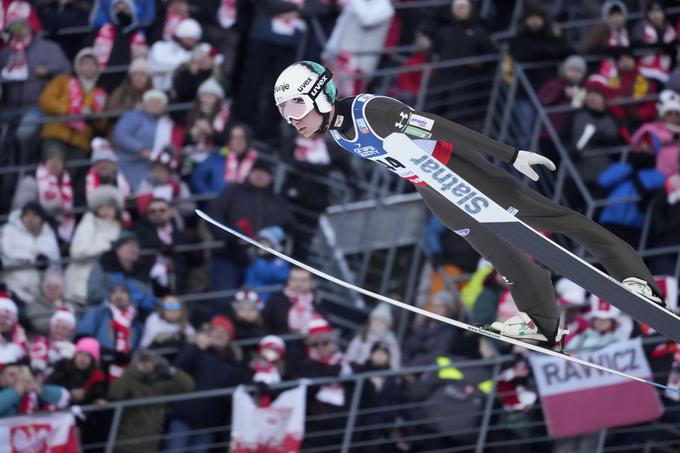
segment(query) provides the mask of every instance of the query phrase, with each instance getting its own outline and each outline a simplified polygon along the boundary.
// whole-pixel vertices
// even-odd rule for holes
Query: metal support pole
[[[105,453],[113,453],[114,449],[121,418],[123,409],[120,405],[116,405],[113,418],[110,429],[105,450]]]
[[[608,430],[604,429],[599,432],[598,436],[597,445],[595,452],[596,453],[602,453],[603,450],[605,445],[607,431]]]
[[[348,453],[352,439],[352,433],[355,423],[359,405],[360,398],[365,378],[362,377],[356,384],[353,393],[352,400],[343,440],[341,453]]]
[[[475,453],[483,453],[484,449],[484,445],[490,423],[493,405],[496,395],[496,385],[500,371],[501,362],[494,364],[493,377],[493,386],[487,397],[485,408],[480,428],[480,432],[475,450]]]

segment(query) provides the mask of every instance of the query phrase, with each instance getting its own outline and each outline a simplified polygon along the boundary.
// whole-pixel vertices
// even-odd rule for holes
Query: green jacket
[[[160,378],[154,373],[147,375],[142,375],[133,368],[128,368],[121,378],[110,384],[108,395],[110,400],[127,400],[154,397],[192,391],[194,386],[192,378],[186,373],[179,369],[168,379]],[[165,404],[132,407],[124,410],[118,432],[117,443],[125,441],[132,441],[137,438],[155,436],[160,436],[164,431],[166,408]],[[151,440],[144,442],[125,443],[116,446],[116,452],[136,452],[157,451],[159,446],[159,440]]]

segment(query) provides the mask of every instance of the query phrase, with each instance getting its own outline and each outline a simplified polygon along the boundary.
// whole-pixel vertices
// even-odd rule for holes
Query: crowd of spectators
[[[3,287],[0,300],[0,417],[67,407],[258,383],[257,398],[264,405],[277,395],[268,386],[281,381],[435,365],[452,370],[459,358],[483,358],[514,352],[427,318],[414,318],[403,341],[396,335],[392,308],[384,304],[374,306],[357,332],[341,331],[316,291],[312,275],[275,257],[248,248],[232,236],[199,223],[192,211],[199,206],[226,224],[270,246],[306,259],[318,216],[331,200],[328,186],[318,182],[335,170],[353,178],[353,165],[323,138],[304,139],[283,130],[270,93],[275,76],[299,56],[323,61],[333,69],[342,96],[373,88],[367,76],[380,66],[401,66],[406,70],[385,93],[411,103],[416,99],[422,74],[408,69],[419,63],[497,53],[502,44],[490,38],[508,16],[508,2],[492,2],[496,15],[482,21],[475,1],[454,0],[444,7],[395,9],[390,0],[220,0],[36,0],[4,0],[0,6],[0,24],[5,39],[0,49],[1,121],[12,126],[2,145],[32,169],[18,179],[0,236]],[[652,245],[677,244],[680,225],[680,66],[676,69],[679,17],[665,13],[668,2],[582,1],[602,9],[602,21],[574,43],[554,21],[560,14],[527,1],[516,34],[506,42],[514,64],[543,62],[526,74],[588,189],[599,198],[640,198],[610,205],[597,212],[598,221],[636,247],[650,204],[655,221]],[[426,289],[418,304],[439,315],[482,325],[508,318],[518,312],[504,280],[464,242],[433,218],[427,227],[428,264],[436,276],[458,276],[455,285],[446,277]],[[125,409],[118,434],[121,451],[154,451],[160,448],[200,451],[223,435],[218,428],[229,423],[228,397]],[[413,373],[367,380],[361,398],[361,409],[450,398],[443,387],[459,385],[461,410],[488,394],[488,372],[456,369],[450,373]],[[597,348],[620,339],[652,333],[565,279],[556,281],[556,290],[571,332],[567,348]],[[449,419],[454,401],[444,414],[409,411],[366,411],[355,423],[395,427],[360,431],[354,439],[386,443],[369,451],[416,451],[470,441],[463,436],[412,441],[408,437],[476,423],[475,416],[464,421]],[[340,382],[309,387],[310,431],[342,432],[353,386]],[[503,409],[518,421],[538,398],[525,385],[529,370],[520,353],[515,364],[502,375]],[[495,70],[486,63],[435,71],[429,86],[444,100],[465,95],[466,87],[455,82]],[[526,127],[519,140],[529,143],[537,114],[527,93],[520,91],[512,111]],[[105,412],[81,420],[83,442],[102,442],[108,435]],[[275,163],[282,161],[306,177],[290,177],[274,192]],[[305,446],[339,445],[342,434],[306,437]],[[381,58],[370,52],[386,46],[414,45],[411,52]],[[442,422],[396,429],[397,420],[440,417]],[[656,274],[673,274],[675,263],[659,259],[651,263]],[[199,303],[186,302],[183,295],[216,291],[219,295]],[[581,201],[576,187],[567,183],[564,196],[576,207]],[[539,151],[558,158],[542,131]],[[212,238],[224,244],[208,252],[196,246]],[[633,8],[644,17],[638,22],[627,19]],[[447,114],[441,103],[434,113]]]

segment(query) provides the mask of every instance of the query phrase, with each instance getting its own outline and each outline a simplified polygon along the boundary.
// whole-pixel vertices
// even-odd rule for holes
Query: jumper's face
[[[318,129],[322,126],[323,118],[321,114],[316,111],[308,98],[304,97],[296,97],[279,104],[279,110],[283,117],[295,127],[300,135],[308,138],[313,136]]]

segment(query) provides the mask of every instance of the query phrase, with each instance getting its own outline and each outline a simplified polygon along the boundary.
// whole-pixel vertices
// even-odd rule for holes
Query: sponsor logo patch
[[[362,144],[357,143],[354,148],[353,153],[363,158],[371,158],[385,154],[385,152],[378,149],[370,145],[364,146],[360,145]]]
[[[413,126],[430,131],[434,124],[434,120],[415,114],[411,114],[408,123],[409,125]]]
[[[400,112],[399,114],[400,118],[398,122],[395,122],[395,127],[399,129],[399,130],[403,130],[406,125],[408,121],[409,115],[409,113],[405,112]]]
[[[471,231],[467,228],[464,229],[456,230],[453,232],[462,237],[463,237],[467,236],[470,232]]]
[[[283,84],[282,84],[275,86],[275,92],[278,92],[288,90],[290,87],[291,86],[287,83]]]
[[[408,125],[403,130],[404,133],[417,137],[425,139],[427,139],[431,138],[432,134],[431,133],[419,128]]]
[[[509,207],[508,207],[507,211],[510,215],[514,216],[518,211],[518,209],[511,206]]]
[[[357,121],[357,125],[360,132],[360,133],[364,134],[368,134],[369,133],[369,129],[366,122],[363,118],[358,118]]]
[[[303,92],[303,91],[312,81],[311,77],[309,77],[297,88],[298,92]]]
[[[357,97],[357,101],[364,102],[368,100],[373,96],[369,94],[363,94]]]

